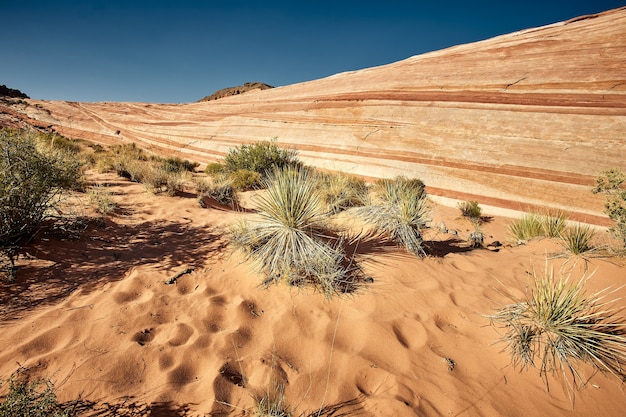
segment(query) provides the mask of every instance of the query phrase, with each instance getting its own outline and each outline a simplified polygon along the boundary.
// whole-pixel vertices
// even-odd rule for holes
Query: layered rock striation
[[[369,177],[414,176],[423,179],[432,195],[476,200],[483,204],[522,210],[542,208],[567,209],[578,219],[606,225],[602,198],[589,192],[597,173],[614,167],[626,170],[626,7],[421,55],[384,66],[343,73],[323,79],[204,102],[185,104],[92,103],[28,100],[30,104],[19,111],[22,118],[69,136],[104,143],[135,142],[156,152],[173,153],[202,163],[219,159],[234,145],[273,139],[281,146],[296,148],[304,162],[330,170],[339,170]]]

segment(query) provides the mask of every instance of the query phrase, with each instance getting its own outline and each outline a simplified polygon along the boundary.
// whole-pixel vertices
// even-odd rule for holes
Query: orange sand
[[[1,283],[0,377],[6,378],[20,366],[54,379],[62,402],[81,397],[109,415],[246,415],[254,410],[253,396],[282,383],[287,403],[300,415],[335,405],[344,413],[361,416],[623,416],[626,411],[624,384],[596,373],[572,403],[557,380],[552,382],[550,394],[535,370],[520,373],[509,365],[509,357],[494,343],[499,336],[484,316],[506,301],[505,292],[521,298],[527,285],[527,274],[532,268],[543,269],[546,255],[563,251],[555,241],[541,240],[519,247],[504,246],[499,250],[468,250],[464,241],[471,226],[452,208],[434,207],[433,226],[442,220],[460,232],[458,237],[432,230],[427,233],[437,255],[419,260],[372,237],[357,246],[356,259],[375,281],[352,294],[327,300],[321,293],[279,285],[265,289],[259,286],[261,279],[239,255],[230,253],[224,232],[241,214],[218,208],[200,208],[194,196],[160,197],[149,195],[142,186],[106,174],[97,178],[108,183],[120,208],[108,219],[106,228],[92,227],[76,241],[48,235],[28,248],[29,258],[21,260],[16,284]],[[596,274],[587,282],[590,290],[626,284],[622,259],[592,258],[586,265]],[[488,241],[507,241],[507,218],[496,217],[484,226]],[[569,260],[566,264],[578,277],[586,262]],[[194,271],[180,277],[174,286],[163,282],[189,267]],[[551,260],[557,269],[566,259]]]

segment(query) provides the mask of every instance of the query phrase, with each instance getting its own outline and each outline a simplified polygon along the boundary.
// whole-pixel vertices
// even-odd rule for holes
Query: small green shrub
[[[45,147],[39,147],[35,136],[29,132],[3,129],[0,133],[0,249],[10,261],[9,279],[13,279],[14,265],[14,256],[17,248],[33,237],[44,221],[52,217],[54,208],[58,205],[66,190],[79,188],[82,183],[82,166],[77,156]]]
[[[526,370],[531,367],[536,368],[547,383],[547,374],[559,374],[568,380],[570,387],[582,388],[588,379],[580,373],[580,361],[590,364],[603,373],[611,373],[623,381],[625,377],[624,368],[626,364],[626,324],[623,318],[617,316],[618,310],[608,308],[610,302],[605,301],[606,290],[588,296],[584,290],[584,277],[576,282],[571,280],[569,276],[555,278],[553,269],[548,270],[547,264],[544,274],[537,274],[534,270],[531,289],[526,299],[503,307],[490,317],[493,326],[504,331],[500,341],[505,344],[505,350],[511,355],[513,366],[520,366]]]
[[[170,157],[159,161],[165,171],[173,173],[194,172],[199,165],[198,163],[187,160],[182,159],[177,157]]]
[[[205,171],[205,172],[208,176],[213,177],[226,172],[226,168],[224,164],[216,162],[215,162],[207,164]]]
[[[479,204],[475,201],[466,201],[458,204],[460,210],[463,217],[467,218],[474,221],[481,221],[482,209]]]
[[[610,230],[615,237],[623,242],[624,247],[626,247],[626,174],[617,169],[612,169],[604,172],[597,178],[596,185],[591,192],[596,193],[602,193],[606,194],[605,211],[609,217],[616,223]]]
[[[420,230],[424,227],[429,220],[428,216],[429,212],[423,181],[416,179],[409,179],[405,177],[398,177],[394,179],[385,179],[377,182],[374,189],[375,196],[374,203],[363,207],[356,207],[355,213],[371,224],[381,233],[386,235],[399,246],[403,246],[410,252],[419,257],[426,255]]]
[[[281,168],[297,164],[296,151],[279,148],[276,144],[268,141],[265,141],[252,144],[245,144],[230,150],[224,159],[224,164],[227,172],[232,172],[243,170],[254,171],[265,177],[269,175],[275,168]]]
[[[109,190],[107,190],[105,186],[99,185],[89,188],[88,194],[90,202],[95,205],[96,209],[102,217],[102,222],[104,223],[106,219],[107,215],[113,212],[117,209],[117,204],[113,200],[112,196]]]
[[[262,175],[258,172],[245,169],[240,169],[233,172],[229,175],[232,187],[239,191],[245,191],[257,189],[261,187],[262,183]]]
[[[79,415],[74,404],[62,405],[58,403],[53,384],[49,379],[42,379],[29,380],[16,373],[12,374],[8,381],[9,385],[7,394],[0,403],[0,417],[71,417]]]
[[[576,225],[566,228],[561,236],[565,248],[573,255],[579,255],[592,249],[591,243],[595,235],[595,231],[590,225],[582,224],[576,224]]]

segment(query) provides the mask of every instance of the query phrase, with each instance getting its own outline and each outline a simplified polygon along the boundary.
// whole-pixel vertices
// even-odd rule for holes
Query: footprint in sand
[[[174,346],[180,346],[186,344],[187,342],[194,333],[194,329],[190,326],[184,323],[178,323],[176,329],[174,337],[168,341],[169,345]]]
[[[394,322],[392,325],[392,329],[397,340],[401,345],[407,349],[415,349],[426,345],[427,341],[427,336],[425,328],[420,322],[406,319]]]
[[[478,267],[466,259],[460,258],[462,257],[456,257],[459,258],[451,262],[451,265],[456,269],[465,272],[476,272]]]
[[[155,329],[151,328],[149,328],[138,332],[133,335],[132,340],[132,341],[136,342],[141,346],[143,346],[150,342],[154,339],[155,335]]]

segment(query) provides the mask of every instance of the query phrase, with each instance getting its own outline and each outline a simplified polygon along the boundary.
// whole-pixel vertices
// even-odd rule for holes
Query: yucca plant
[[[592,249],[591,243],[595,235],[595,231],[590,225],[584,224],[577,224],[568,228],[561,234],[561,238],[566,249],[573,255],[579,255]]]
[[[423,240],[420,230],[429,221],[428,216],[429,212],[424,185],[420,180],[403,177],[398,177],[394,179],[385,179],[378,182],[374,191],[377,198],[372,204],[355,209],[355,213],[374,226],[378,232],[388,236],[393,242],[419,257],[426,255],[424,248]]]
[[[500,341],[506,345],[505,350],[511,355],[513,366],[520,366],[525,370],[536,367],[547,385],[549,374],[560,374],[565,378],[570,388],[583,388],[587,380],[581,373],[580,363],[588,363],[600,371],[614,375],[623,381],[626,375],[623,368],[626,363],[626,324],[622,317],[618,317],[616,309],[610,308],[611,301],[605,301],[607,290],[587,295],[584,289],[585,277],[577,281],[571,279],[569,275],[561,275],[555,277],[554,270],[546,265],[543,274],[532,273],[533,280],[527,298],[501,308],[493,315],[489,317],[493,326],[504,331]]]
[[[559,238],[565,229],[567,222],[567,215],[565,212],[558,210],[560,211],[551,212],[541,217],[543,232],[546,237],[553,238]]]
[[[342,266],[344,255],[339,243],[333,245],[327,233],[325,210],[309,171],[301,168],[276,169],[266,182],[267,193],[257,198],[255,204],[259,220],[252,224],[243,222],[233,228],[233,243],[251,257],[267,277],[266,283],[283,280],[292,285],[311,282],[320,287],[329,296],[345,278],[347,272]]]
[[[542,220],[539,215],[532,213],[526,213],[522,218],[513,220],[509,226],[509,233],[518,240],[523,241],[529,240],[538,237],[544,236],[544,229]]]

